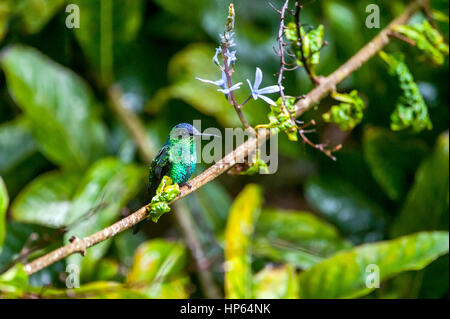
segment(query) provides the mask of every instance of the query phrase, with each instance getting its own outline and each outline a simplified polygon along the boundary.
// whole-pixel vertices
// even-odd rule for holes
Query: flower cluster
[[[236,46],[236,43],[234,37],[234,8],[231,4],[230,8],[225,31],[220,35],[220,46],[216,50],[215,54],[212,59],[221,71],[221,78],[217,80],[210,80],[197,77],[194,79],[207,83],[212,84],[219,87],[218,91],[224,94],[229,101],[237,107],[238,106],[233,95],[230,100],[230,93],[241,88],[242,82],[233,85],[231,81],[231,76],[234,71],[234,67],[237,61],[236,52],[238,51],[230,49]],[[261,69],[256,67],[255,79],[253,84],[247,79],[251,91],[248,99],[238,107],[242,107],[251,97],[255,100],[260,99],[271,105],[276,105],[276,103],[265,95],[280,92],[280,86],[274,85],[263,88],[259,88],[261,84],[263,77]],[[223,65],[219,59],[221,56],[223,63]]]

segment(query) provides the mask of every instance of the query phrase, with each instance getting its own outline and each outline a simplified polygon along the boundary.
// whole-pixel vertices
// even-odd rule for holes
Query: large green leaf
[[[13,121],[0,125],[0,174],[8,171],[37,150],[34,140],[29,130],[29,126],[25,118],[19,117]]]
[[[188,296],[186,287],[189,281],[185,276],[184,272],[187,262],[187,255],[186,248],[179,243],[170,242],[160,239],[154,239],[146,242],[140,245],[135,254],[133,265],[126,280],[127,286],[136,286],[138,291],[140,291],[151,298],[187,298]]]
[[[409,184],[409,176],[413,174],[424,156],[427,149],[423,142],[419,140],[409,140],[404,138],[400,138],[395,134],[390,131],[381,128],[373,127],[366,127],[363,140],[364,153],[365,159],[369,166],[373,176],[389,197],[393,200],[398,200],[402,198],[407,191]]]
[[[336,42],[340,49],[349,54],[352,54],[362,46],[362,37],[361,33],[360,22],[353,6],[344,4],[342,1],[326,1],[324,4],[324,12],[330,24],[329,32],[333,32],[333,36],[332,39]],[[352,37],[352,41],[348,41],[348,37],[351,33]]]
[[[71,71],[55,63],[34,49],[19,45],[3,50],[0,62],[5,73],[9,91],[16,102],[23,110],[30,122],[32,133],[39,145],[40,150],[53,162],[64,167],[83,167],[93,160],[99,157],[104,151],[106,139],[105,128],[94,111],[94,97],[84,81]]]
[[[181,201],[185,203],[185,210],[184,214],[188,213],[192,216],[188,216],[197,234],[204,251],[206,259],[211,260],[210,269],[218,273],[222,273],[223,246],[221,241],[224,228],[226,224],[232,201],[226,189],[219,183],[214,181],[205,185],[189,197]]]
[[[324,176],[316,176],[310,179],[306,184],[305,195],[311,207],[322,213],[325,217],[339,228],[344,234],[349,235],[350,239],[356,243],[368,241],[373,241],[381,238],[384,225],[383,214],[383,210],[374,202],[369,199],[357,188],[343,179],[329,175]]]
[[[251,263],[250,248],[251,238],[260,210],[262,203],[262,190],[257,184],[249,184],[241,191],[233,203],[230,211],[230,215],[228,221],[225,231],[225,292],[226,298],[251,298],[252,294],[252,282]]]
[[[6,187],[3,180],[1,176],[0,177],[0,252],[1,252],[3,244],[6,234],[6,213],[9,203],[9,199]]]
[[[294,267],[287,265],[275,268],[274,267],[268,266],[255,275],[253,281],[253,297],[257,299],[298,299],[299,287],[296,273]]]
[[[42,29],[53,16],[62,6],[67,0],[13,0],[14,4],[14,10],[17,15],[20,16],[21,23],[23,24],[24,30],[28,33],[36,33],[41,31]]]
[[[24,245],[29,241],[30,237],[33,233],[40,234],[38,227],[33,225],[22,224],[15,222],[9,221],[6,226],[7,231],[5,239],[0,254],[0,272],[5,270],[5,267],[10,266],[10,264],[20,253]]]
[[[134,254],[139,245],[143,243],[146,239],[144,232],[139,232],[135,234],[128,231],[126,231],[121,233],[114,236],[114,245],[120,262],[124,267],[130,268],[133,264]]]
[[[9,24],[14,20],[17,19],[23,32],[32,34],[39,32],[47,23],[62,5],[64,4],[65,0],[3,0],[0,4],[0,42],[7,33]]]
[[[422,269],[438,257],[447,253],[449,249],[449,237],[448,232],[424,232],[403,237],[394,240],[363,245],[347,251],[339,253],[304,272],[299,275],[301,298],[354,298],[365,295],[374,289],[372,285],[368,287],[366,283],[373,284],[372,279],[376,278],[376,272],[378,268],[380,281],[388,279],[403,271],[418,270]]]
[[[306,212],[287,211],[272,209],[264,209],[261,214],[256,225],[255,233],[256,237],[253,242],[252,249],[254,254],[269,258],[275,261],[279,261],[288,262],[304,269],[309,268],[332,254],[340,250],[351,247],[349,243],[342,239],[336,229],[331,225],[311,214]]]
[[[39,176],[24,188],[15,199],[11,208],[12,218],[20,222],[36,224],[49,227],[56,228],[63,227],[66,223],[67,215],[71,208],[71,200],[75,190],[80,180],[80,174],[76,172],[64,172],[54,171]]]
[[[130,164],[125,164],[114,158],[107,158],[99,161],[90,168],[83,178],[73,199],[72,206],[66,217],[66,224],[72,225],[64,237],[66,242],[72,236],[76,236],[80,238],[90,235],[112,224],[120,215],[121,208],[137,193],[144,183],[145,170],[140,167]],[[111,243],[111,238],[98,244],[88,249],[85,258],[78,254],[69,256],[67,260],[70,263],[81,266],[81,278],[86,279],[93,275],[97,262],[103,257]]]
[[[8,31],[8,27],[9,21],[12,15],[12,5],[10,1],[4,1],[0,3],[0,43]]]
[[[0,299],[7,298],[14,298],[22,296],[27,289],[28,283],[28,276],[25,271],[22,264],[17,264],[6,272],[0,275]]]
[[[68,289],[56,289],[52,288],[44,289],[41,294],[43,298],[54,298],[59,299],[63,298],[80,299],[146,299],[146,296],[138,291],[123,284],[118,282],[106,281],[94,281],[80,286],[80,288]]]
[[[71,2],[77,4],[80,9],[80,28],[75,29],[75,35],[86,56],[94,67],[101,72],[103,84],[108,85],[112,79],[113,75],[113,68],[115,56],[126,50],[128,45],[135,37],[142,23],[142,19],[144,11],[144,0],[138,0],[131,1],[121,0],[75,0]]]
[[[394,236],[402,235],[423,230],[448,229],[449,226],[448,221],[449,175],[449,135],[446,133],[440,136],[438,140],[434,151],[421,165],[416,174],[414,184],[411,190],[407,196],[406,200],[396,221],[394,222],[392,231]]]
[[[225,225],[231,205],[232,200],[228,194],[226,189],[219,183],[212,181],[196,191],[195,194],[198,204],[202,209],[203,217],[206,221],[211,229],[215,231],[222,230]]]

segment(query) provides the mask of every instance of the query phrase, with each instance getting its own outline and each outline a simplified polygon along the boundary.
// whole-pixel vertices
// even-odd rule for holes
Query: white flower
[[[257,67],[256,70],[255,76],[255,80],[253,85],[253,87],[251,83],[247,78],[247,81],[250,87],[252,96],[255,101],[259,98],[263,99],[267,103],[275,106],[276,104],[273,100],[265,96],[265,94],[269,94],[273,93],[280,92],[280,88],[278,85],[274,85],[260,89],[259,88],[260,85],[263,77],[261,69]],[[284,87],[281,88],[284,89]]]
[[[236,54],[236,50],[234,51],[230,51],[228,48],[225,54],[227,58],[228,64],[229,67],[231,63],[233,66],[237,60]]]
[[[213,58],[213,62],[217,65],[220,66],[219,59],[218,61],[218,56],[221,52],[222,54],[222,49],[223,48],[220,47],[216,48],[216,52]]]
[[[227,81],[227,77],[225,71],[222,71],[222,75],[220,80],[214,81],[203,79],[196,77],[194,78],[196,79],[203,82],[213,84],[220,87],[222,88],[217,90],[223,93],[227,96],[232,91],[239,89],[242,84],[242,82],[240,82],[236,84],[229,88],[228,89]]]

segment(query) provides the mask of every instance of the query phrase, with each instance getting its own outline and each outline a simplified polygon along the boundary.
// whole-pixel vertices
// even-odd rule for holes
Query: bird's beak
[[[213,134],[209,134],[201,133],[198,135],[203,136],[211,136],[221,138],[221,136]]]

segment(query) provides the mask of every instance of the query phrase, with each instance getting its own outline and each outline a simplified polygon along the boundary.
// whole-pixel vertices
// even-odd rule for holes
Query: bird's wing
[[[171,166],[169,159],[169,145],[164,145],[153,160],[150,165],[149,174],[149,188],[148,186],[150,196],[154,197],[156,190],[160,183],[162,178],[169,173]]]

